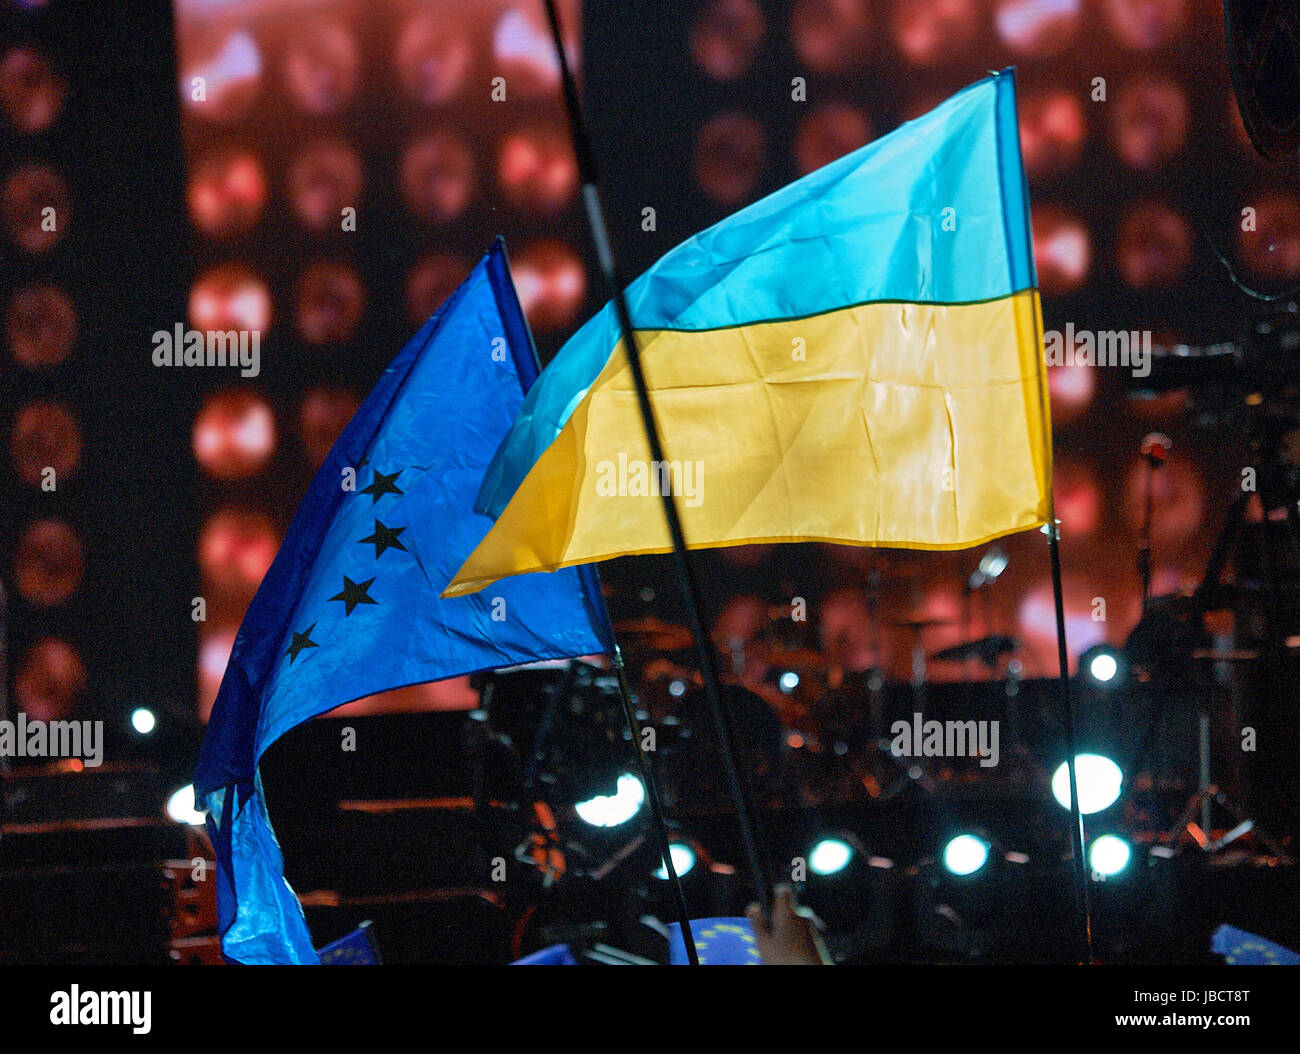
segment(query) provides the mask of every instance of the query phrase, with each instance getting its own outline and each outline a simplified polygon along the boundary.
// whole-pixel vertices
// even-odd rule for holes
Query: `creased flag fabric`
[[[458,571],[447,595],[471,592],[502,576],[672,548],[656,494],[673,487],[690,548],[806,540],[925,549],[963,548],[1047,522],[1051,452],[1040,309],[1030,243],[1027,195],[1019,147],[1013,76],[1009,69],[972,85],[927,114],[746,208],[670,251],[626,290],[668,464],[651,464],[613,304],[609,304],[570,339],[537,381],[488,471],[476,505],[497,523]]]
[[[372,693],[485,669],[609,651],[595,578],[591,569],[522,577],[474,597],[441,600],[439,592],[492,523],[472,509],[487,466],[537,374],[531,344],[499,240],[459,288],[396,357],[345,430],[314,479],[241,625],[209,722],[195,777],[196,802],[206,809],[219,864],[218,901],[224,954],[246,963],[318,962],[300,905],[283,875],[282,857],[266,813],[257,766],[265,750],[282,734],[305,720]]]

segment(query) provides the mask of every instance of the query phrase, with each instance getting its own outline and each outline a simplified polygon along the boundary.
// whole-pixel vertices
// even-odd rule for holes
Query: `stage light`
[[[1090,235],[1085,225],[1076,217],[1054,204],[1034,205],[1031,210],[1033,251],[1039,275],[1040,287],[1046,295],[1055,296],[1074,291],[1084,284],[1091,266],[1092,251]]]
[[[985,866],[989,853],[989,844],[982,839],[972,834],[960,834],[949,840],[943,851],[943,865],[952,875],[963,876],[973,875]]]
[[[645,799],[645,788],[639,779],[630,773],[624,773],[618,777],[616,793],[612,795],[598,795],[575,804],[575,809],[580,819],[594,827],[614,827],[627,822],[639,811]]]
[[[1101,755],[1086,753],[1077,755],[1075,759],[1076,774],[1079,790],[1079,806],[1081,814],[1088,815],[1109,808],[1119,797],[1123,779],[1122,771],[1114,761]],[[1062,762],[1053,775],[1051,785],[1054,798],[1064,808],[1070,808],[1071,800],[1067,763]]]
[[[84,546],[74,530],[61,520],[47,519],[34,522],[25,530],[16,547],[14,558],[14,580],[19,594],[36,608],[48,608],[64,603],[75,593],[81,584],[85,562]]]
[[[55,121],[61,112],[67,89],[64,79],[55,72],[46,58],[28,46],[9,49],[0,61],[0,108],[19,133],[29,135],[44,131]]]
[[[289,201],[300,222],[311,230],[324,230],[339,224],[342,208],[356,205],[360,197],[363,183],[362,161],[356,151],[343,140],[324,140],[310,143],[294,159],[289,168],[287,183]]]
[[[799,675],[793,671],[786,671],[780,674],[779,683],[780,690],[785,694],[790,694],[799,686],[800,682]]]
[[[3,219],[10,238],[23,251],[34,254],[48,251],[63,237],[68,228],[72,209],[71,198],[64,180],[50,166],[30,164],[16,169],[7,176],[0,192]],[[56,217],[56,223],[48,223],[50,213]]]
[[[33,368],[57,365],[69,357],[76,339],[78,322],[76,312],[66,293],[53,285],[37,284],[20,289],[10,302],[6,317],[5,334],[13,359],[22,366]]]
[[[147,708],[136,708],[131,715],[131,723],[134,730],[141,735],[147,735],[153,732],[156,727],[157,721],[155,714]]]
[[[689,846],[683,843],[675,842],[670,844],[669,853],[675,870],[679,878],[684,878],[695,866],[697,859],[695,851]],[[662,880],[668,880],[667,869],[661,863],[653,875]]]
[[[753,195],[766,161],[766,138],[762,127],[755,119],[736,113],[725,113],[710,120],[698,133],[694,148],[694,170],[697,183],[706,195],[722,206],[734,207],[749,199]]]
[[[466,140],[458,133],[449,128],[440,128],[410,143],[404,153],[400,170],[400,187],[403,198],[410,209],[422,218],[437,222],[447,222],[461,215],[468,206],[477,189],[478,177],[475,157]]]
[[[277,436],[275,420],[271,408],[261,396],[244,389],[228,389],[209,395],[195,420],[192,433],[192,451],[200,467],[208,476],[221,480],[245,479],[258,473],[265,467],[275,449]]]
[[[1144,201],[1131,206],[1120,221],[1115,240],[1118,267],[1125,284],[1134,289],[1144,289],[1173,286],[1181,280],[1194,258],[1194,232],[1185,219],[1164,203],[1156,201]]]
[[[85,667],[76,651],[65,641],[52,637],[43,637],[26,651],[18,665],[14,682],[14,699],[19,709],[25,712],[30,720],[58,720],[70,716],[86,691],[87,681]]]
[[[66,406],[58,402],[41,400],[26,404],[14,415],[10,441],[10,452],[19,478],[30,486],[41,486],[49,479],[57,486],[74,473],[80,464],[82,452],[82,434],[76,418]],[[54,477],[47,477],[52,469]]]
[[[198,811],[195,802],[195,795],[193,785],[186,785],[173,793],[167,801],[165,808],[167,814],[174,822],[202,826],[205,822],[205,813]]]
[[[720,82],[734,81],[748,70],[759,48],[765,29],[763,16],[754,0],[713,0],[697,17],[691,33],[690,48],[693,60],[706,74]]]
[[[1122,653],[1107,644],[1096,644],[1084,651],[1079,658],[1079,669],[1093,685],[1105,688],[1116,688],[1122,682],[1125,669]]]
[[[808,854],[808,867],[814,874],[825,876],[836,874],[844,870],[853,858],[854,850],[847,842],[839,838],[824,838],[816,843]]]
[[[1106,834],[1094,839],[1089,852],[1089,860],[1092,871],[1103,877],[1112,877],[1122,872],[1129,864],[1131,857],[1131,848],[1128,842],[1116,835]]]

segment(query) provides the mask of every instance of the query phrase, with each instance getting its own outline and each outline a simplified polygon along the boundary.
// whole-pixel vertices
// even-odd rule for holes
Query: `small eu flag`
[[[742,917],[719,917],[691,921],[691,929],[701,965],[760,965],[761,961],[755,936],[748,920]],[[687,965],[688,958],[679,922],[669,923],[669,965]]]
[[[1300,955],[1279,944],[1238,928],[1225,924],[1218,927],[1212,936],[1212,952],[1224,956],[1226,964],[1243,965],[1300,965]]]

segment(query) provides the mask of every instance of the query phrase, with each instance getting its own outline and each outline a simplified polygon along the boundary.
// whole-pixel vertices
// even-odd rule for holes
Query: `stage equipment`
[[[1225,0],[1224,9],[1229,67],[1240,114],[1251,141],[1260,154],[1276,164],[1295,168],[1300,141],[1300,5],[1294,0]]]

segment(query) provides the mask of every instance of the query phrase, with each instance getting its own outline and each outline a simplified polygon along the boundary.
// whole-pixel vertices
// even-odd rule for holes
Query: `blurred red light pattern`
[[[476,166],[474,156],[464,138],[458,133],[446,128],[441,128],[412,142],[405,151],[401,164],[400,181],[402,196],[411,210],[425,219],[441,222],[449,221],[463,213],[476,188]]]
[[[460,92],[474,61],[473,48],[468,38],[459,30],[457,19],[438,16],[427,10],[410,15],[398,31],[394,59],[403,88],[415,102],[428,106],[446,103]]]
[[[876,644],[878,633],[874,630],[867,600],[861,590],[837,589],[827,594],[818,608],[818,639],[829,663],[845,670],[859,672],[872,668],[878,660]]]
[[[1032,241],[1041,292],[1047,296],[1061,295],[1079,289],[1086,279],[1091,265],[1091,242],[1089,234],[1083,223],[1058,206],[1050,204],[1032,205]]]
[[[1078,31],[1081,19],[1081,0],[998,0],[995,18],[998,35],[1007,46],[1020,54],[1037,57],[1045,57],[1059,53],[1072,43]]]
[[[50,167],[40,164],[26,164],[12,171],[6,178],[0,194],[5,226],[10,239],[23,251],[34,254],[49,251],[64,237],[71,219],[71,200],[64,180]]]
[[[361,402],[351,389],[332,387],[316,387],[307,391],[300,406],[298,416],[298,432],[301,445],[312,468],[317,469],[324,461],[333,445],[359,407]]]
[[[66,94],[66,84],[63,78],[54,71],[45,57],[29,47],[16,47],[8,50],[0,60],[0,110],[11,125],[21,134],[33,134],[44,131],[52,125],[61,112]]]
[[[463,676],[448,680],[408,686],[365,697],[344,705],[330,712],[331,717],[349,717],[401,712],[440,711],[462,711],[476,709],[480,701],[479,693],[471,687],[469,677]]]
[[[15,549],[14,562],[14,580],[18,593],[32,606],[42,608],[57,606],[70,598],[80,586],[84,572],[85,552],[83,544],[75,531],[62,520],[44,519],[31,523],[23,533]]]
[[[72,715],[87,687],[85,667],[75,649],[65,641],[54,637],[43,637],[30,647],[19,662],[14,683],[14,695],[17,708],[28,715],[29,719],[47,721],[66,719]]]
[[[698,14],[691,33],[690,46],[692,59],[707,75],[720,82],[729,82],[741,77],[750,67],[759,49],[765,30],[764,18],[755,0],[711,0]]]
[[[498,180],[510,205],[522,210],[543,213],[553,213],[563,208],[576,191],[578,180],[577,166],[568,139],[553,127],[537,127],[511,133],[502,139],[498,159]]]
[[[178,43],[181,99],[188,112],[204,119],[219,122],[229,121],[247,112],[259,92],[263,78],[262,55],[251,33],[243,29],[195,32],[191,34],[181,33]]]
[[[34,284],[18,290],[9,303],[5,323],[5,340],[15,361],[20,365],[32,368],[56,365],[67,360],[76,341],[78,322],[72,303],[62,290],[52,285]]]
[[[205,158],[195,166],[190,180],[187,198],[191,219],[197,229],[208,236],[221,237],[248,231],[256,225],[266,204],[268,191],[265,173],[260,159],[253,153],[230,151]]]
[[[1118,264],[1121,275],[1126,284],[1135,289],[1172,286],[1182,277],[1192,260],[1192,231],[1186,221],[1165,204],[1158,202],[1142,202],[1130,207],[1121,219],[1116,236]]]
[[[967,53],[979,35],[981,14],[973,0],[897,0],[894,8],[892,28],[898,49],[913,66],[932,67],[952,61]]]
[[[1166,77],[1146,76],[1127,82],[1117,91],[1111,111],[1113,136],[1117,152],[1126,165],[1146,172],[1172,159],[1184,145],[1189,121],[1189,108],[1185,92],[1172,80]]]
[[[1073,457],[1057,455],[1053,467],[1053,493],[1057,517],[1060,521],[1062,535],[1072,539],[1092,535],[1099,525],[1102,509],[1102,498],[1091,468]]]
[[[864,111],[857,107],[846,103],[830,103],[820,107],[800,120],[794,143],[794,152],[799,175],[805,175],[867,144],[872,138],[871,123]]]
[[[695,176],[702,190],[717,203],[734,208],[753,196],[764,166],[766,154],[765,136],[761,125],[754,119],[738,114],[724,114],[710,120],[698,133],[694,151]]]
[[[1172,41],[1185,26],[1188,6],[1187,0],[1103,0],[1103,10],[1113,35],[1126,47],[1137,50],[1152,50]]]
[[[231,389],[209,395],[195,420],[192,437],[192,447],[195,457],[205,474],[218,480],[235,480],[247,478],[261,471],[266,465],[276,446],[276,426],[271,408],[261,396],[243,389]]]
[[[1262,279],[1277,281],[1289,281],[1300,277],[1300,207],[1291,193],[1271,192],[1254,199],[1247,199],[1244,205],[1254,209],[1254,230],[1245,230],[1245,218],[1241,216],[1237,225],[1237,244],[1239,256],[1253,274]]]
[[[263,514],[239,509],[223,509],[210,516],[201,530],[198,543],[199,566],[205,582],[225,598],[241,598],[249,601],[273,561],[279,545],[278,535],[270,519]]]
[[[1079,419],[1091,406],[1096,386],[1096,375],[1094,367],[1067,362],[1060,365],[1048,366],[1048,385],[1053,425],[1060,426],[1068,424]]]
[[[298,23],[289,39],[283,65],[284,81],[289,94],[303,110],[314,115],[330,114],[344,106],[354,95],[359,79],[360,58],[354,33],[342,22],[307,19]]]
[[[525,246],[511,261],[512,275],[522,307],[530,324],[539,331],[553,331],[569,325],[575,318],[585,299],[587,290],[586,273],[581,260],[571,247],[561,242],[543,241]]]
[[[188,310],[191,326],[200,331],[254,331],[263,332],[269,328],[271,320],[271,296],[264,282],[248,268],[240,264],[223,264],[206,270],[191,288]]]
[[[1101,589],[1089,579],[1066,573],[1063,583],[1068,666],[1071,673],[1076,672],[1078,656],[1093,645],[1106,642],[1121,643],[1136,620],[1136,573],[1130,582],[1122,580],[1112,581]],[[1051,580],[1043,580],[1023,593],[1017,608],[1018,635],[1023,640],[1026,671],[1044,676],[1054,676],[1058,668],[1055,611]],[[1102,610],[1093,603],[1098,597],[1105,602],[1104,619],[1094,618],[1094,613]]]
[[[296,320],[299,333],[308,343],[316,345],[347,342],[354,335],[363,315],[366,299],[365,290],[360,278],[351,266],[337,261],[319,261],[308,268],[299,281],[296,308]]]
[[[80,464],[82,452],[82,434],[76,418],[65,405],[53,401],[37,401],[26,404],[16,413],[10,440],[10,450],[18,476],[26,484],[36,486],[44,484],[46,468],[53,468],[55,475],[53,483],[57,486],[74,473]]]
[[[301,223],[310,230],[341,229],[344,207],[358,208],[363,177],[362,161],[356,151],[343,140],[324,140],[309,144],[292,161],[288,170],[287,187],[289,201]]]
[[[199,637],[198,663],[199,718],[202,723],[207,724],[234,646],[239,624],[209,624],[201,626]]]
[[[1018,113],[1022,153],[1027,176],[1032,180],[1055,176],[1078,161],[1087,135],[1087,124],[1079,97],[1065,90],[1027,91],[1019,97]]]
[[[791,36],[798,58],[814,71],[821,73],[843,73],[861,64],[868,57],[872,36],[872,19],[869,5],[863,0],[798,0],[791,17]]]
[[[559,67],[547,22],[539,4],[521,4],[506,8],[493,28],[492,46],[497,67],[507,84],[507,91],[529,99],[558,92],[560,82]],[[565,52],[571,69],[577,71],[580,57],[572,35],[578,29],[578,4],[572,0],[557,3],[561,25],[565,32]]]
[[[407,279],[405,300],[407,321],[414,327],[420,327],[441,305],[470,272],[472,265],[467,259],[446,253],[435,251],[424,256],[412,269]]]

